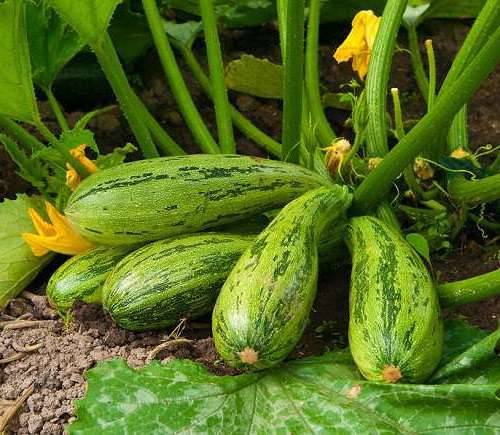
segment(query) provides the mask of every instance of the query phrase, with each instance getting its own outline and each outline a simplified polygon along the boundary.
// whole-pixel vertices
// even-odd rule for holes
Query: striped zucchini
[[[62,316],[66,315],[76,301],[80,301],[90,303],[101,303],[101,291],[102,285],[114,266],[131,251],[132,247],[117,247],[113,248],[99,247],[85,253],[72,257],[59,267],[49,280],[46,291],[49,302]]]
[[[324,187],[310,191],[286,206],[239,259],[224,285],[217,300],[212,319],[212,330],[216,347],[220,355],[232,366],[241,368],[250,367],[261,369],[275,365],[284,359],[298,342],[307,323],[316,292],[318,268],[318,251],[319,237],[326,225],[340,218],[349,204],[351,197],[346,187],[334,186],[330,188]]]
[[[83,181],[69,199],[65,214],[75,228],[87,239],[98,244],[109,245],[130,244],[157,240],[180,234],[191,233],[244,219],[267,210],[280,207],[307,191],[329,182],[319,175],[299,166],[282,162],[237,155],[188,155],[131,162],[93,174]]]
[[[418,383],[428,378],[436,367],[441,358],[443,339],[443,329],[437,293],[430,275],[422,260],[405,240],[381,221],[373,217],[365,217],[352,218],[349,228],[347,242],[352,254],[352,268],[350,298],[349,342],[352,355],[359,369],[365,378],[376,381]]]
[[[254,239],[254,236],[214,233],[202,233],[182,237],[174,240],[164,240],[151,243],[125,257],[114,269],[104,284],[103,293],[103,305],[117,324],[124,328],[135,331],[164,328],[176,323],[183,318],[193,318],[210,312],[214,304],[221,287],[237,260]]]

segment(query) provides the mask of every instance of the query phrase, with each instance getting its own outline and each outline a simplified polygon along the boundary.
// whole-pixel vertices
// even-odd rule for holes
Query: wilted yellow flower
[[[82,144],[70,150],[71,155],[82,164],[85,169],[90,173],[95,173],[98,169],[93,161],[86,157],[85,152],[87,146],[86,144]],[[66,175],[66,183],[73,192],[81,181],[81,178],[77,171],[68,163],[66,166],[67,170]]]
[[[453,158],[458,159],[462,159],[467,158],[471,156],[471,153],[465,150],[461,147],[460,147],[456,149],[449,155]]]
[[[413,168],[415,175],[421,180],[429,180],[433,178],[435,172],[431,165],[426,161],[420,158],[416,158],[414,163]]]
[[[86,251],[94,247],[91,243],[81,237],[71,226],[67,218],[63,215],[50,203],[46,202],[46,209],[50,222],[46,222],[32,207],[28,211],[34,226],[38,234],[27,233],[23,233],[22,237],[26,243],[30,246],[32,251],[35,256],[42,256],[51,251],[67,255],[75,255]]]
[[[331,175],[334,176],[340,171],[344,160],[347,155],[351,149],[351,145],[348,140],[344,139],[340,139],[323,149],[326,151],[325,158],[325,163]]]
[[[382,161],[383,159],[380,157],[373,157],[368,160],[368,167],[369,171],[371,171],[375,169]]]
[[[357,72],[362,81],[368,72],[368,67],[373,46],[380,22],[380,17],[378,17],[370,10],[357,12],[352,22],[352,29],[346,39],[337,49],[334,54],[335,60],[340,63],[348,61],[352,58],[352,69]]]

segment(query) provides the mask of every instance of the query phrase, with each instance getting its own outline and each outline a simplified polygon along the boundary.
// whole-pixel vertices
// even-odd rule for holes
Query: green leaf
[[[38,208],[42,207],[42,202],[40,198],[23,195],[19,195],[16,200],[4,200],[0,205],[0,309],[4,308],[10,300],[15,297],[35,278],[38,273],[52,257],[50,254],[42,257],[35,257],[32,253],[30,248],[21,237],[22,232],[35,232],[27,209],[31,207]]]
[[[194,21],[190,21],[183,23],[179,24],[171,21],[164,21],[164,28],[173,44],[178,47],[183,48],[191,49],[192,45],[203,28],[202,22]]]
[[[84,42],[92,46],[98,45],[104,36],[112,17],[114,11],[117,6],[122,0],[44,0],[60,14],[64,21],[70,25],[80,36]]]
[[[244,54],[237,60],[231,61],[226,68],[226,75],[225,79],[227,87],[232,90],[263,98],[274,98],[278,99],[282,98],[282,90],[283,70],[282,66],[273,63],[266,59],[257,58],[251,55]]]
[[[148,25],[147,20],[143,14],[137,13],[132,11],[127,1],[126,3],[118,6],[111,22],[109,29],[110,35],[119,54],[121,59],[127,64],[131,64],[146,54],[149,49],[153,44],[153,40]]]
[[[108,154],[104,155],[99,155],[96,161],[97,166],[101,169],[105,169],[120,165],[124,162],[128,154],[130,154],[138,150],[132,143],[128,143],[123,147],[118,147],[114,148],[112,152]]]
[[[70,150],[82,144],[85,144],[96,153],[100,153],[98,147],[95,141],[94,134],[91,130],[78,128],[73,129],[68,131],[63,132],[58,140],[69,150]]]
[[[31,76],[31,70],[26,28],[26,21],[24,5],[24,1],[16,0],[6,0],[0,3],[0,55],[2,63],[0,70],[0,115],[27,122],[33,122],[39,119],[38,111]]]
[[[424,258],[430,263],[430,252],[429,245],[426,238],[422,235],[417,233],[411,233],[406,235],[406,239],[409,244],[418,252],[418,254]]]
[[[487,374],[484,378],[486,383],[466,383],[457,378],[457,384],[416,385],[372,383],[362,380],[348,351],[334,351],[321,356],[292,361],[274,369],[235,376],[217,376],[209,373],[203,365],[186,360],[175,360],[165,365],[155,362],[139,370],[130,369],[124,360],[114,360],[102,363],[87,372],[88,383],[87,396],[76,404],[78,420],[67,429],[70,434],[162,433],[344,433],[348,434],[381,433],[451,433],[458,428],[461,433],[494,433],[500,429],[500,408],[498,404],[498,383],[487,383],[490,379]],[[476,342],[482,334],[477,332]]]
[[[63,67],[83,48],[84,44],[76,32],[73,31],[56,13],[40,0],[33,0],[29,1],[25,1],[26,5],[27,27],[33,78],[36,84],[43,89],[50,89],[53,82]]]

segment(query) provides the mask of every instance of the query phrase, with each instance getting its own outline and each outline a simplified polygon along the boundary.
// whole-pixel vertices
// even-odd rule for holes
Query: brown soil
[[[75,321],[65,328],[42,296],[49,270],[29,288],[36,296],[28,294],[11,302],[0,321],[24,315],[27,320],[44,320],[41,325],[25,329],[0,331],[0,360],[20,352],[22,358],[8,363],[0,363],[0,400],[14,400],[32,385],[33,391],[7,429],[13,433],[60,433],[74,415],[72,401],[82,397],[85,391],[84,372],[99,361],[115,357],[124,357],[133,368],[147,363],[149,353],[158,345],[168,339],[171,331],[150,332],[137,334],[117,328],[99,307],[80,305],[75,309]],[[318,302],[314,308],[309,326],[291,358],[323,353],[326,349],[346,345],[349,269],[333,267],[322,270],[319,286]],[[435,259],[433,264],[440,281],[449,281],[468,277],[500,267],[498,245],[473,242],[479,238],[474,228],[470,228],[455,251],[444,259]],[[147,62],[148,70],[143,73],[146,88],[142,96],[155,115],[163,122],[173,137],[192,151],[197,151],[163,79],[161,69],[151,55]],[[469,113],[471,140],[475,146],[500,143],[500,121],[495,107],[500,91],[499,68],[474,96]],[[170,348],[157,354],[155,358],[167,361],[172,358],[189,358],[206,364],[212,371],[222,374],[234,374],[219,361],[210,338],[210,318],[185,325],[181,336],[192,341],[173,343]],[[227,60],[238,57],[243,51],[278,61],[277,33],[270,26],[260,30],[230,31],[223,40]],[[440,22],[425,23],[424,33],[433,39],[441,78],[469,27],[466,23]],[[276,138],[280,136],[281,107],[279,102],[232,94],[234,104],[262,129]],[[331,91],[338,91],[340,84],[348,82],[353,76],[348,65],[337,65],[330,57],[340,38],[341,31],[337,25],[324,29],[321,56],[322,83]],[[406,119],[416,118],[421,115],[423,105],[410,74],[407,54],[400,52],[395,55],[392,85],[399,87],[402,95]],[[102,149],[106,150],[133,140],[124,121],[117,110],[97,118],[90,124]],[[500,297],[478,304],[474,304],[445,313],[446,317],[465,316],[475,325],[490,329],[496,328],[500,311]],[[26,183],[14,174],[15,167],[0,147],[0,197],[12,197],[28,188]],[[209,126],[213,130],[214,118],[211,104],[187,75],[195,100]],[[338,133],[349,137],[351,133],[343,124],[348,113],[328,108],[327,114]],[[238,150],[243,153],[264,155],[249,141],[238,133]],[[50,110],[42,104],[42,112],[50,127],[55,127]],[[23,353],[21,348],[40,343],[40,349]],[[67,114],[75,121],[81,112]]]

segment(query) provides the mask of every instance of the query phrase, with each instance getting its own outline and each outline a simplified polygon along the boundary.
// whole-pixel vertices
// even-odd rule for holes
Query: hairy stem
[[[217,29],[217,21],[212,0],[200,0],[200,6],[203,23],[209,69],[210,79],[214,102],[219,143],[222,153],[234,153],[236,149],[227,91],[224,79],[224,69],[219,39]]]
[[[322,146],[328,146],[336,136],[325,115],[320,93],[318,47],[320,18],[321,0],[311,0],[309,7],[309,16],[307,32],[305,84],[309,104],[316,130],[316,135],[319,141]]]
[[[496,201],[496,200],[500,199],[500,174],[499,174],[476,180],[467,180],[462,177],[452,177],[448,183],[448,191],[452,199],[461,203],[478,204]]]
[[[196,142],[205,153],[217,154],[220,150],[204,122],[193,101],[178,65],[171,47],[166,33],[163,27],[163,22],[157,5],[155,0],[143,0],[143,5],[153,39],[171,90],[179,106],[179,108]]]
[[[45,145],[41,142],[34,136],[28,132],[22,127],[17,123],[6,117],[0,115],[0,129],[6,133],[17,141],[24,147],[32,151],[36,151],[44,149]]]
[[[44,90],[48,99],[48,101],[54,114],[59,125],[63,131],[69,131],[69,126],[65,117],[62,109],[59,103],[55,97],[50,87]]]
[[[408,42],[412,67],[419,90],[424,99],[427,100],[428,96],[428,82],[425,71],[422,58],[420,53],[418,37],[416,25],[411,25],[407,27],[408,38]]]

